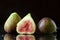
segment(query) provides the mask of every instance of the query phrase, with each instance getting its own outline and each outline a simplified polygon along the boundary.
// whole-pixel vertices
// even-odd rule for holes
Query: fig
[[[34,21],[33,18],[32,18],[30,13],[29,13],[22,19],[20,19],[22,20],[17,23],[17,28],[16,29],[17,33],[22,34],[34,34],[36,29],[36,26]]]
[[[16,27],[17,23],[21,20],[21,17],[15,12],[11,13],[11,14],[6,21],[4,25],[4,28],[5,32],[10,33],[14,31],[16,31]]]
[[[16,40],[35,40],[35,37],[32,35],[18,35],[16,38]]]
[[[38,39],[41,40],[57,40],[56,35],[45,35],[43,36],[42,36]]]
[[[56,23],[50,18],[47,17],[43,18],[39,21],[38,26],[39,29],[41,33],[47,33],[48,34],[57,32],[57,28]]]
[[[4,36],[4,40],[15,40],[15,36],[11,34],[5,34]]]

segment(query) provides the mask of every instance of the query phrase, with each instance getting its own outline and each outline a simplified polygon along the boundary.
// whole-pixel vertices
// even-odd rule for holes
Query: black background
[[[21,17],[22,18],[27,14],[30,12],[33,18],[36,23],[37,24],[41,18],[45,17],[49,17],[52,18],[56,23],[58,28],[60,25],[60,17],[59,13],[60,13],[59,1],[57,0],[23,0],[25,1],[21,0],[3,0],[1,1],[0,2],[0,25],[2,30],[3,28],[4,22],[5,22],[9,15],[13,12],[17,12]]]

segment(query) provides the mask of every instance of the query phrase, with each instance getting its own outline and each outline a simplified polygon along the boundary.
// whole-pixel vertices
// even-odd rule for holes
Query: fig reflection
[[[38,39],[41,40],[57,40],[56,35],[44,35],[46,36],[42,36]]]
[[[35,40],[35,37],[32,35],[17,35],[16,40]]]
[[[4,36],[4,40],[15,40],[15,36],[11,34],[5,34]]]

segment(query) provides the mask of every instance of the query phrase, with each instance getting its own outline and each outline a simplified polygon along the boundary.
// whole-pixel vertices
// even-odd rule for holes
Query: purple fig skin
[[[40,21],[39,20],[38,27],[41,33],[49,33],[47,34],[57,32],[57,28],[56,23],[50,18],[46,17],[44,19],[43,17]]]

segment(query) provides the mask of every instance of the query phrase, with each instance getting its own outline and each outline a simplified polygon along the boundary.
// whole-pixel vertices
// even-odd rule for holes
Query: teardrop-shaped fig
[[[11,14],[6,21],[4,25],[4,28],[5,32],[10,33],[16,30],[16,25],[21,19],[21,17],[15,12],[13,13],[11,13]]]

